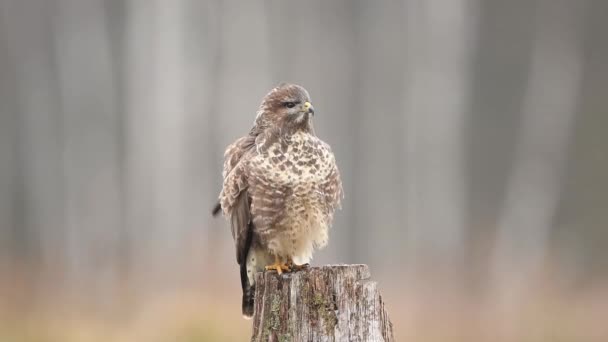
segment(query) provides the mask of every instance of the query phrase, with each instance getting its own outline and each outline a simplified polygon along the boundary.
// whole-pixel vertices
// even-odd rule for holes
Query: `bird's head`
[[[256,121],[266,126],[275,126],[284,127],[290,130],[295,130],[299,129],[312,130],[311,120],[315,113],[308,92],[303,87],[294,84],[282,83],[270,91],[264,98],[261,103]]]

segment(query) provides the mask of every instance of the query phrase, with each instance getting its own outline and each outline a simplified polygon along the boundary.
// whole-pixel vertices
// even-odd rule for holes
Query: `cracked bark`
[[[376,282],[370,280],[370,272],[367,265],[331,265],[320,267],[315,267],[292,273],[285,273],[279,276],[276,272],[265,272],[256,274],[255,309],[253,324],[252,341],[372,341],[394,341],[392,327]]]

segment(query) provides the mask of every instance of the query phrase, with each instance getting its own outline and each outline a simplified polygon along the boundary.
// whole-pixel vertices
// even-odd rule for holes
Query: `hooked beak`
[[[302,111],[306,113],[310,113],[310,114],[314,115],[314,108],[311,103],[307,101],[303,105]]]

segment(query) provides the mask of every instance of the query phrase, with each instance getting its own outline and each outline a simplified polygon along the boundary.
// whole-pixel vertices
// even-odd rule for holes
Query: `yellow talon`
[[[280,258],[279,257],[275,255],[275,262],[274,264],[265,266],[266,271],[267,270],[275,270],[280,275],[284,272],[282,271],[290,272],[291,270],[290,266],[288,264],[281,262]]]

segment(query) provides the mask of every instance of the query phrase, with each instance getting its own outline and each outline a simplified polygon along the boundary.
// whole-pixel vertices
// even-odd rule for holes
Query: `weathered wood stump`
[[[296,272],[279,275],[275,272],[265,272],[256,274],[255,307],[253,322],[252,342],[273,341],[279,342],[296,341],[394,341],[392,326],[375,282],[370,280],[370,272],[367,265],[331,265],[320,267],[312,267]]]

